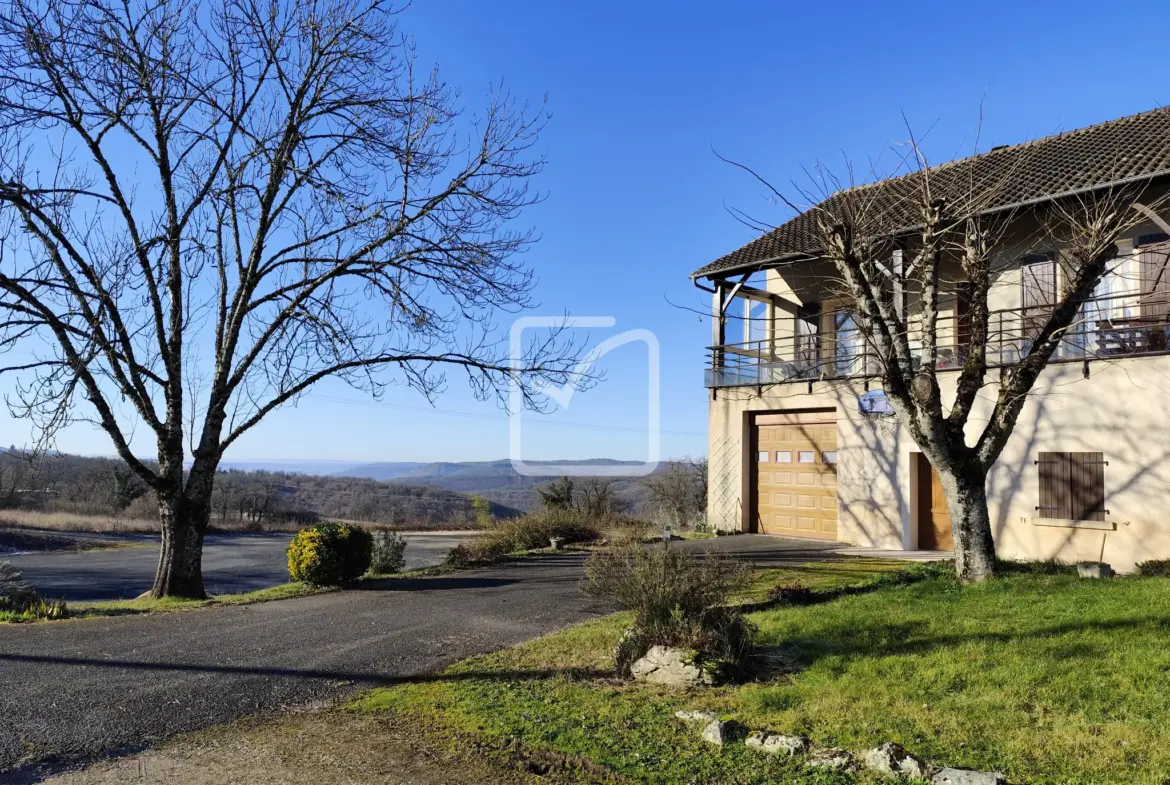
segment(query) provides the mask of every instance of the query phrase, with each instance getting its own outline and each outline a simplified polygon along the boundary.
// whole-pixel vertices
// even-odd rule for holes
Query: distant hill
[[[418,464],[388,462],[364,464],[337,472],[342,476],[361,477],[405,484],[420,485],[480,496],[500,505],[521,510],[530,510],[537,499],[536,488],[546,484],[560,475],[553,470],[554,466],[568,464],[580,467],[607,467],[638,466],[641,462],[598,459],[567,461],[532,461],[529,465],[550,467],[550,474],[538,476],[520,475],[508,459],[491,461],[473,462],[441,462]],[[615,477],[614,488],[616,494],[632,508],[637,508],[643,501],[643,490],[636,478]]]
[[[396,479],[411,471],[424,466],[435,465],[418,462],[377,462],[354,465],[348,465],[341,468],[335,468],[327,473],[336,476],[366,478],[381,481]]]
[[[328,476],[363,476],[361,475],[347,475],[344,471],[356,466],[355,462],[331,460],[326,461],[304,460],[245,460],[241,461],[225,460],[220,463],[219,468],[224,470],[233,469],[248,471],[254,471],[259,470]]]

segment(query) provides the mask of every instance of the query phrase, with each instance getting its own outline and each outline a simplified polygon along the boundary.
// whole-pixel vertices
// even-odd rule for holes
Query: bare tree
[[[590,519],[597,520],[609,520],[624,512],[628,505],[617,493],[617,482],[614,478],[594,477],[586,477],[576,482],[575,495],[575,504],[578,510]]]
[[[704,458],[694,459],[687,458],[682,460],[668,462],[657,471],[642,479],[641,483],[645,489],[650,503],[676,527],[686,527],[706,513],[707,504],[708,460]]]
[[[510,227],[522,209],[537,198],[528,185],[543,163],[532,151],[544,118],[496,90],[482,114],[464,118],[454,93],[434,72],[418,73],[411,43],[398,33],[394,11],[380,2],[216,0],[144,3],[109,0],[13,0],[0,13],[0,348],[23,347],[0,371],[17,377],[9,409],[37,424],[47,444],[64,425],[83,419],[107,431],[119,455],[157,496],[163,544],[152,594],[202,597],[201,546],[211,511],[213,478],[224,451],[270,412],[330,376],[377,395],[390,382],[406,383],[429,397],[445,388],[444,368],[463,369],[478,396],[500,395],[504,383],[519,384],[528,403],[540,404],[538,383],[581,383],[573,373],[576,348],[551,335],[533,340],[521,358],[509,358],[492,321],[498,313],[528,306],[533,274],[516,257],[533,238]],[[138,458],[131,445],[138,431],[154,441],[158,465]]]
[[[1029,162],[1026,149],[1008,169],[931,165],[913,140],[894,180],[878,185],[855,185],[819,168],[815,172],[816,194],[798,189],[814,220],[819,258],[832,263],[833,285],[867,345],[867,354],[897,416],[939,475],[952,521],[957,573],[965,581],[982,581],[994,575],[995,552],[986,494],[987,475],[1000,455],[1039,376],[1060,347],[1083,323],[1085,304],[1102,278],[1117,264],[1117,239],[1147,219],[1151,208],[1165,201],[1144,184],[1110,187],[1108,171],[1103,176],[1104,186],[1036,204],[1011,207],[1010,185]],[[989,297],[1005,264],[1017,260],[1020,248],[1050,249],[1062,274],[1055,300],[1007,325],[992,325]],[[937,377],[944,345],[955,341],[953,327],[939,316],[961,288],[966,304],[966,344],[956,362],[959,369],[953,398],[944,396]],[[778,200],[799,211],[796,203],[751,170],[736,163],[764,183]],[[980,397],[993,399],[989,409],[972,417]],[[1124,162],[1125,150],[1115,151],[1115,162]]]

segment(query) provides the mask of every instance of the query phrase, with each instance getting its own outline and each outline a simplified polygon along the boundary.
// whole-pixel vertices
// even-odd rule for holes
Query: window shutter
[[[1143,316],[1165,317],[1170,308],[1170,243],[1164,242],[1140,248],[1141,291],[1141,312]]]
[[[1037,462],[1039,470],[1039,504],[1037,510],[1039,518],[1069,518],[1070,506],[1068,498],[1069,468],[1065,453],[1041,452]]]
[[[1105,521],[1104,467],[1105,463],[1103,453],[1096,452],[1070,453],[1071,487],[1072,505],[1070,519],[1081,520]]]
[[[1039,503],[1037,507],[1037,517],[1044,518],[1079,520],[1104,521],[1107,512],[1105,508],[1104,457],[1101,452],[1061,453],[1039,453],[1037,462],[1039,473]]]
[[[1045,254],[1036,254],[1025,257],[1021,260],[1021,275],[1022,287],[1021,302],[1023,309],[1022,317],[1024,336],[1030,341],[1036,339],[1051,315],[1056,298],[1057,279],[1055,258]]]

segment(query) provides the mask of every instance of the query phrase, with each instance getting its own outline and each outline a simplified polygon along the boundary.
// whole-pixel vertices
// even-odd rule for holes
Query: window
[[[783,451],[776,451],[776,462],[781,463],[792,463],[792,456],[791,451],[785,450]]]
[[[860,361],[864,354],[864,339],[859,329],[856,318],[848,312],[841,311],[834,314],[835,359],[835,373],[839,376],[850,376],[862,370]]]
[[[1037,517],[1073,520],[1104,521],[1108,512],[1105,508],[1104,468],[1107,464],[1100,452],[1061,453],[1048,452],[1040,453],[1037,463],[1039,470],[1039,502],[1037,509]]]
[[[837,464],[837,451],[824,451],[822,454],[822,460],[824,464]]]
[[[768,462],[770,454],[769,451],[759,451],[757,455],[757,461],[762,463],[764,462]]]
[[[798,462],[804,464],[810,464],[815,463],[815,455],[814,451],[798,451]]]

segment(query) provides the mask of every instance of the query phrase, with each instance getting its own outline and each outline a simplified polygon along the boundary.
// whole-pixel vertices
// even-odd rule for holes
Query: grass
[[[410,715],[498,749],[523,747],[582,758],[632,783],[846,783],[866,779],[805,772],[798,762],[765,757],[737,744],[718,751],[671,717],[678,708],[713,710],[757,728],[806,733],[817,743],[859,750],[892,740],[939,764],[1004,772],[1012,783],[1157,785],[1170,768],[1170,580],[1134,578],[1087,582],[1068,575],[1014,574],[985,585],[963,588],[943,575],[900,586],[883,566],[848,563],[769,572],[786,580],[792,575],[823,590],[868,583],[876,588],[815,605],[775,608],[751,614],[762,647],[790,669],[763,681],[688,693],[614,681],[610,655],[629,618],[623,613],[562,631],[522,646],[459,663],[433,681],[371,691],[354,706],[359,710]]]
[[[220,595],[202,599],[163,598],[159,599],[147,598],[69,603],[70,618],[85,618],[169,612],[221,606],[243,605],[313,595],[335,590],[296,582],[292,582],[244,593]]]
[[[62,532],[123,533],[156,533],[159,527],[158,520],[138,519],[107,515],[91,515],[61,512],[50,512],[15,509],[0,510],[0,525],[10,525],[42,530]]]
[[[68,604],[68,618],[73,619],[162,613],[239,605],[245,605],[314,595],[341,590],[335,587],[319,587],[297,582],[291,582],[244,593],[219,595],[201,599],[166,598],[158,599],[148,597],[120,600],[109,600],[82,602],[72,602]],[[440,567],[415,569],[393,574],[365,576],[361,581],[375,581],[414,578],[437,574],[445,571]],[[0,623],[11,622],[55,621],[30,613],[21,614],[0,612]]]
[[[768,591],[775,586],[801,584],[814,591],[820,592],[863,587],[890,576],[906,574],[908,570],[905,563],[891,560],[858,558],[824,563],[811,563],[795,567],[771,568],[760,569],[755,571],[751,585],[738,598],[745,602],[762,602],[767,600]]]

